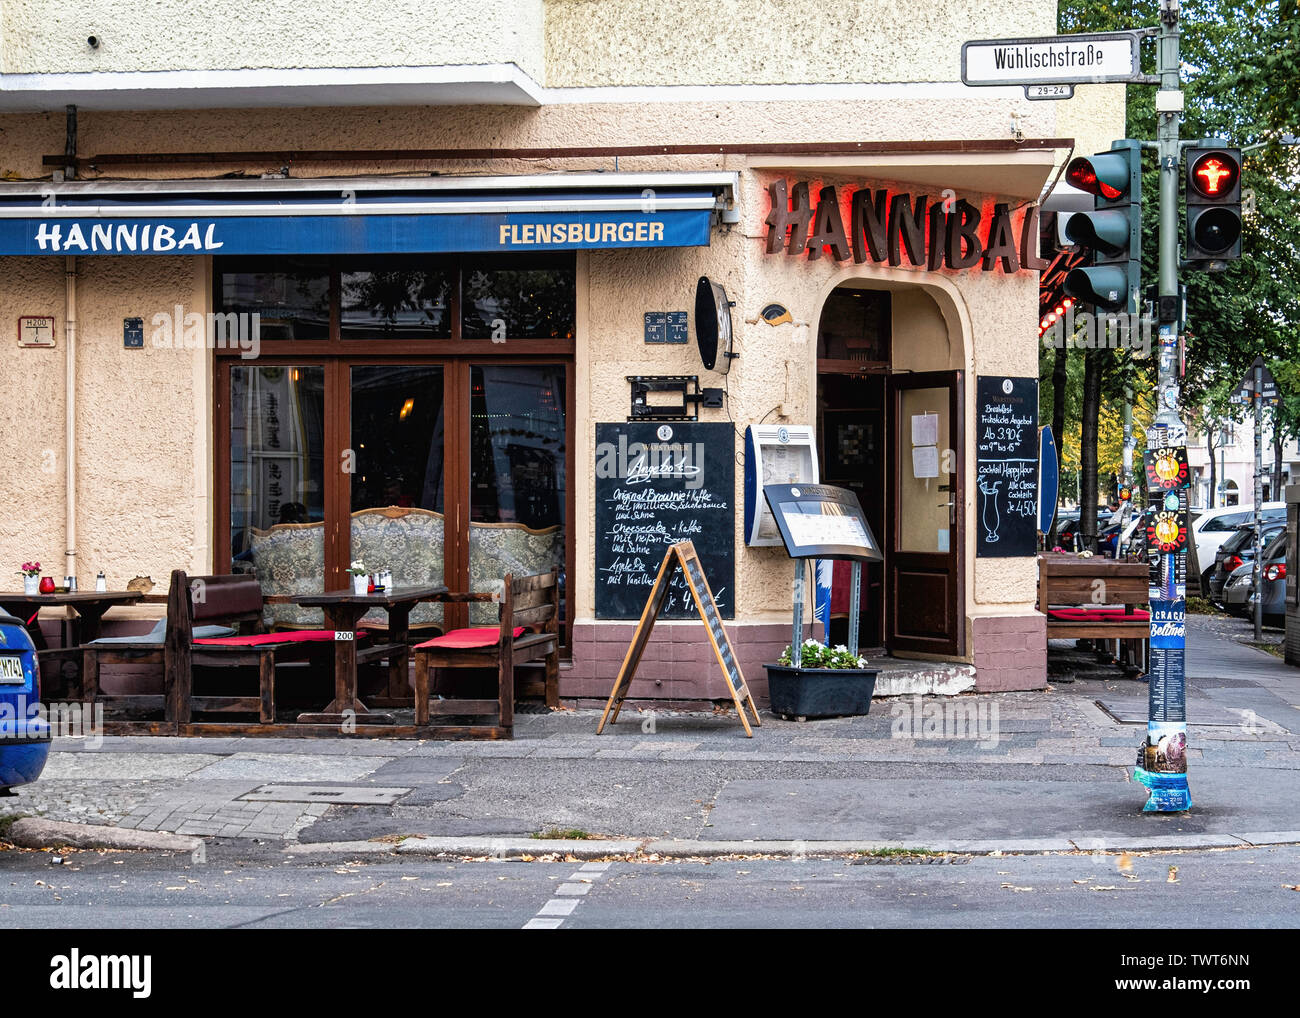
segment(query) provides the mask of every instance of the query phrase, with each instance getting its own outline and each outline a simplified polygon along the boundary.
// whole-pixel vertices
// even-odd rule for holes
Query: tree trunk
[[[1053,439],[1057,442],[1058,456],[1058,505],[1060,493],[1065,490],[1064,466],[1064,457],[1060,455],[1065,418],[1065,408],[1067,381],[1067,348],[1062,342],[1054,351],[1054,363],[1052,375],[1053,403],[1053,410],[1051,426]],[[1054,516],[1052,527],[1047,537],[1045,546],[1049,550],[1056,545],[1057,522]]]
[[[1079,532],[1084,549],[1097,552],[1097,532],[1098,474],[1097,447],[1101,381],[1101,354],[1108,351],[1090,349],[1086,351],[1081,420],[1081,488]]]
[[[1208,457],[1209,475],[1209,490],[1207,494],[1206,509],[1217,506],[1217,464],[1214,437],[1215,433],[1213,425],[1208,425],[1206,432],[1206,441]]]
[[[1277,419],[1278,415],[1275,410],[1273,417],[1273,468],[1270,487],[1270,500],[1277,501],[1282,501],[1284,497],[1284,490],[1282,484],[1282,469],[1283,435],[1282,430]]]

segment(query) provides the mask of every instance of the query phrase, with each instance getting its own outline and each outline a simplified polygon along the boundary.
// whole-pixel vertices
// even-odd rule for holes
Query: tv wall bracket
[[[675,375],[671,376],[626,376],[631,386],[631,408],[627,421],[698,421],[698,408],[701,404],[707,408],[722,408],[724,391],[720,388],[699,389],[698,376]],[[680,397],[680,404],[674,402],[666,404],[650,402],[649,393],[677,393]]]

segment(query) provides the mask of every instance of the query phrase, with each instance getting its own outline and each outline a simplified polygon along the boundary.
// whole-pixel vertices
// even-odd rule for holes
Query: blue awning
[[[708,245],[714,216],[724,212],[733,221],[736,174],[561,174],[529,177],[137,182],[0,185],[0,255],[120,255],[181,254],[254,255],[479,252],[522,252]]]

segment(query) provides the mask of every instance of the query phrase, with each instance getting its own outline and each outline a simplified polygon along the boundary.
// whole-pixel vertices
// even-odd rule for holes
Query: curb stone
[[[328,854],[346,854],[350,855],[375,854],[393,854],[397,848],[396,844],[389,842],[358,841],[303,843],[297,842],[286,845],[283,850],[286,854],[301,855]]]
[[[55,848],[151,850],[193,852],[205,843],[202,838],[155,831],[143,831],[107,826],[22,818],[9,827],[8,840],[19,847],[30,848]]]
[[[644,843],[640,840],[575,840],[518,838],[412,837],[400,842],[395,850],[398,854],[453,855],[514,857],[524,855],[535,856],[554,853],[560,853],[578,858],[599,858],[607,856],[636,854]]]
[[[413,836],[395,844],[388,842],[351,841],[286,845],[284,853],[296,855],[360,854],[437,855],[518,859],[523,855],[536,856],[560,853],[586,859],[633,855],[643,860],[705,858],[739,855],[758,855],[792,858],[873,853],[885,851],[983,856],[992,855],[1029,855],[1079,851],[1107,853],[1232,848],[1300,844],[1300,831],[1228,835],[1175,835],[1126,838],[1122,836],[1026,839],[999,841],[954,840],[919,843],[876,841],[778,841],[606,840],[566,841],[509,837],[498,838]]]

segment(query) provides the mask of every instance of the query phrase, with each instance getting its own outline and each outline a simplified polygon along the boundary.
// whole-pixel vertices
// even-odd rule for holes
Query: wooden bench
[[[256,713],[262,725],[275,722],[275,666],[281,662],[308,660],[314,646],[332,646],[333,633],[325,630],[266,634],[263,619],[263,597],[259,581],[246,574],[189,577],[182,569],[172,572],[163,642],[149,641],[88,644],[83,648],[83,696],[87,701],[162,712],[162,722],[113,722],[112,730],[162,732],[190,724],[194,713]],[[161,664],[163,673],[162,695],[105,695],[99,687],[99,669],[106,663]],[[193,695],[193,669],[197,667],[257,669],[259,694],[252,696]],[[195,626],[222,624],[252,630],[249,634],[196,639]]]
[[[517,578],[506,575],[501,593],[452,593],[442,596],[445,601],[476,602],[499,602],[497,626],[458,629],[415,646],[415,722],[417,727],[430,726],[430,716],[492,716],[494,723],[489,726],[493,737],[511,737],[513,727],[514,705],[518,691],[515,680],[515,666],[541,661],[545,667],[542,689],[547,706],[558,706],[558,571],[553,568],[550,572]],[[497,697],[490,699],[444,698],[430,700],[430,671],[437,668],[494,668],[497,673]]]
[[[1149,599],[1149,563],[1131,562],[1098,556],[1080,558],[1076,554],[1039,553],[1038,610],[1046,616],[1047,639],[1087,640],[1101,643],[1116,642],[1118,651],[1112,658],[1130,671],[1146,672],[1149,664],[1149,613],[1146,609]]]

